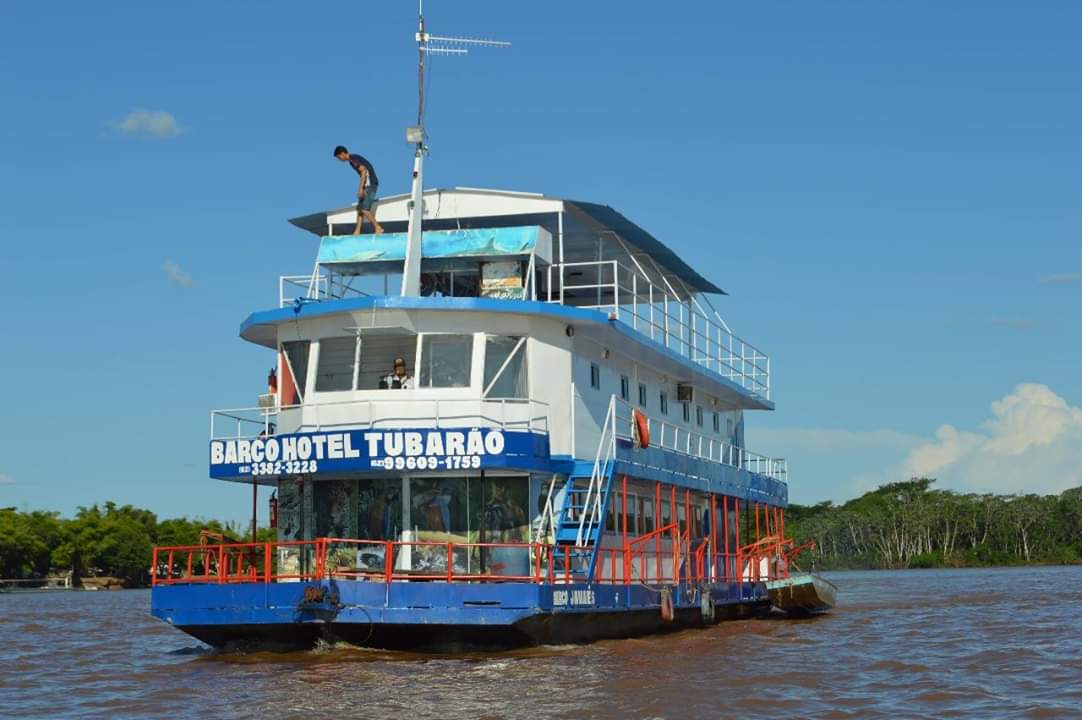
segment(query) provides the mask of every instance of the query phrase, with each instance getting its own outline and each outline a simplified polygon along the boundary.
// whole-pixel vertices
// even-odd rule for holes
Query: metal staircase
[[[593,582],[596,566],[598,544],[609,508],[616,451],[616,406],[614,395],[610,401],[594,461],[577,461],[565,484],[562,503],[555,529],[555,543],[556,577],[577,581]]]

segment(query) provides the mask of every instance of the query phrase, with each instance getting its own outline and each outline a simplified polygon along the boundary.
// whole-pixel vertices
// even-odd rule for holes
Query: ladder
[[[616,435],[615,396],[611,396],[594,461],[576,461],[573,469],[566,482],[555,534],[554,574],[557,579],[565,577],[593,582],[596,567],[599,541],[609,509],[616,454]]]

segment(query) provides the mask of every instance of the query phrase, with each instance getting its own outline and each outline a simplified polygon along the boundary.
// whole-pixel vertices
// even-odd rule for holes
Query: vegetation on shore
[[[858,568],[971,567],[1032,564],[1070,564],[1082,562],[1082,486],[1056,495],[1016,495],[964,494],[933,488],[934,479],[916,478],[907,481],[888,484],[841,505],[825,502],[810,506],[791,505],[786,513],[786,533],[800,541],[813,540],[817,550],[797,561],[806,564],[813,559],[818,567],[827,569]]]
[[[182,518],[159,520],[153,512],[128,505],[120,506],[108,501],[104,506],[80,507],[73,518],[62,518],[59,513],[41,511],[19,512],[12,508],[0,509],[0,579],[44,578],[50,575],[64,575],[71,572],[74,579],[101,576],[116,577],[129,587],[148,586],[153,546],[158,545],[197,545],[203,529],[239,539],[247,538],[248,529],[217,522]],[[272,537],[272,531],[260,530],[260,540]]]
[[[961,567],[1030,564],[1082,563],[1082,486],[1054,496],[967,494],[933,488],[933,479],[919,478],[885,485],[839,506],[827,501],[812,506],[790,505],[786,515],[786,533],[800,542],[814,540],[815,552],[803,555],[797,562],[826,569],[864,568]],[[41,578],[72,573],[74,579],[99,576],[117,577],[130,588],[148,584],[154,545],[198,545],[202,529],[237,539],[247,539],[249,529],[218,522],[180,518],[161,520],[150,510],[110,502],[79,509],[73,518],[62,518],[57,512],[20,512],[12,508],[0,509],[0,578]],[[273,530],[261,528],[258,541],[273,540]]]

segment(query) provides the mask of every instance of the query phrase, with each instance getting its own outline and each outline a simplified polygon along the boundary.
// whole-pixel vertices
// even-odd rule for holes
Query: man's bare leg
[[[353,234],[358,235],[362,233],[363,224],[364,220],[363,211],[358,210],[357,219],[355,229]]]
[[[382,227],[377,221],[373,212],[369,210],[363,210],[363,217],[373,224],[376,235],[377,234],[382,234],[384,231]],[[358,225],[359,227],[361,223],[360,215],[359,214]],[[358,233],[354,233],[359,235],[359,230]]]

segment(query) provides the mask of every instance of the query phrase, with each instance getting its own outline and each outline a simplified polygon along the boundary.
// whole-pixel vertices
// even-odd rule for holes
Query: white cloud
[[[7,484],[15,484],[15,479],[8,475],[0,473],[0,485]]]
[[[113,124],[116,130],[124,134],[148,136],[156,138],[170,138],[181,134],[185,129],[180,126],[175,118],[171,113],[164,111],[155,111],[138,108],[133,110],[122,120]]]
[[[1082,408],[1073,406],[1043,384],[1020,384],[1009,394],[991,404],[991,415],[976,432],[960,430],[950,425],[943,425],[936,431],[936,439],[911,450],[899,473],[899,477],[922,476],[938,477],[940,485],[969,491],[1010,493],[1017,492],[1055,493],[1082,484]]]
[[[163,268],[168,277],[179,287],[184,288],[190,288],[194,286],[195,282],[191,275],[183,270],[177,263],[171,260],[167,260],[164,265]]]

